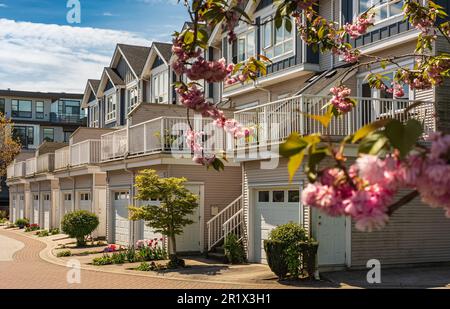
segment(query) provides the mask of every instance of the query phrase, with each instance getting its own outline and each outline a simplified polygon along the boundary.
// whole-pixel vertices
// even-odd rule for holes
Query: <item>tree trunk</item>
[[[176,258],[177,257],[176,246],[176,236],[174,235],[172,236],[170,236],[169,251],[169,256],[172,257],[172,256]]]

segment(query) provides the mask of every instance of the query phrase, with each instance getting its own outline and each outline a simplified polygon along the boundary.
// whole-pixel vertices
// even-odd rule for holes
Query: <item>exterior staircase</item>
[[[207,222],[208,242],[208,256],[219,259],[224,258],[224,252],[223,247],[224,241],[228,235],[235,234],[239,240],[242,240],[244,236],[244,224],[243,201],[243,196],[241,195],[211,219]]]

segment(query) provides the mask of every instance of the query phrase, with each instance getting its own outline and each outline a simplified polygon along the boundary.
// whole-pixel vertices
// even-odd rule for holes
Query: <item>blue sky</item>
[[[22,90],[45,91],[64,91],[68,92],[83,91],[87,78],[99,78],[103,67],[108,65],[117,42],[141,45],[150,45],[152,41],[170,41],[172,31],[180,29],[187,17],[185,8],[175,0],[79,0],[81,5],[81,24],[68,24],[66,17],[69,10],[66,6],[69,0],[0,0],[0,61],[0,89],[8,88]]]

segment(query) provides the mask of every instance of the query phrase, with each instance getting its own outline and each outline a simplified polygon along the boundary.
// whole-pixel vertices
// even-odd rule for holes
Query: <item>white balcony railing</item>
[[[101,149],[103,161],[113,159],[122,158],[126,155],[131,157],[159,152],[172,151],[170,152],[190,153],[191,151],[186,142],[186,132],[190,129],[186,118],[180,117],[161,117],[106,134],[101,137]],[[210,119],[200,119],[194,118],[191,122],[195,130],[205,132],[205,136],[203,140],[203,144],[205,151],[226,149],[226,138],[222,130],[217,130]]]
[[[52,172],[54,169],[55,154],[53,153],[48,153],[37,157],[36,169],[36,173],[43,173]]]
[[[363,126],[374,120],[390,117],[404,121],[411,119],[416,119],[422,122],[426,135],[436,130],[434,102],[425,102],[406,111],[406,108],[418,102],[416,101],[397,99],[361,98],[352,98],[358,103],[355,109],[345,115],[338,117],[334,117],[328,127],[324,127],[321,123],[306,116],[306,114],[319,115],[325,115],[327,109],[323,107],[329,102],[330,96],[299,95],[235,112],[235,119],[245,126],[254,128],[254,133],[246,140],[241,138],[237,143],[237,147],[250,146],[265,143],[269,144],[283,142],[293,131],[302,134],[320,133],[329,136],[345,136],[353,133]]]
[[[101,140],[87,140],[70,146],[70,161],[71,166],[77,166],[87,164],[92,164],[99,163],[101,158]]]
[[[8,165],[7,170],[7,179],[11,179],[15,177],[14,174],[15,170],[14,163],[10,163],[12,164]]]
[[[26,162],[24,161],[20,161],[22,162],[15,163],[14,166],[14,177],[18,178],[19,177],[24,177],[26,172]]]
[[[62,148],[61,148],[55,151],[55,169],[64,169],[69,167],[70,165],[70,146]]]
[[[29,158],[31,159],[26,160],[26,174],[27,176],[34,175],[37,171],[37,158],[35,157],[33,158]]]

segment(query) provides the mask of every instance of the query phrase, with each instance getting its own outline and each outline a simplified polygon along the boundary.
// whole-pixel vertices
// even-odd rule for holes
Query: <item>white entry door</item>
[[[159,239],[163,238],[162,234],[160,233],[156,233],[153,228],[150,227],[146,225],[144,221],[141,221],[140,224],[142,225],[140,239],[145,240]],[[161,203],[157,200],[154,200],[150,201],[137,201],[138,206],[153,205],[157,206]]]
[[[260,190],[256,191],[254,215],[254,231],[253,235],[254,239],[254,261],[262,263],[267,263],[263,241],[268,239],[269,233],[276,227],[291,222],[300,223],[301,213],[300,196],[300,192],[297,188],[289,189],[282,188],[278,189],[274,189]]]
[[[39,224],[39,194],[33,194],[33,223],[35,224]]]
[[[19,200],[18,198],[19,203],[18,210],[18,217],[19,219],[23,219],[25,217],[24,212],[24,200],[25,198],[24,194],[19,194]]]
[[[112,194],[112,201],[114,212],[114,230],[113,234],[115,243],[121,245],[129,245],[130,237],[130,224],[128,212],[128,207],[130,204],[130,196],[129,191],[113,191]]]
[[[51,200],[51,194],[49,193],[44,193],[43,195],[42,193],[43,207],[43,224],[42,228],[48,230],[50,229],[50,220]]]
[[[200,230],[202,218],[201,215],[201,210],[203,206],[201,200],[200,194],[201,192],[201,185],[185,185],[186,188],[199,197],[198,204],[200,205],[194,211],[190,218],[194,223],[185,227],[182,234],[176,237],[176,244],[178,252],[198,252],[202,251],[200,237],[204,236],[199,234],[202,232]]]
[[[72,193],[63,193],[63,216],[73,211],[73,198]]]
[[[91,193],[89,192],[80,192],[79,195],[79,206],[80,210],[85,210],[91,212],[92,212],[91,195]]]
[[[318,264],[321,266],[345,265],[346,233],[346,221],[345,217],[331,217],[317,210],[313,210],[315,214],[313,216],[314,219],[313,224],[316,230],[315,237],[319,243],[318,254]]]

